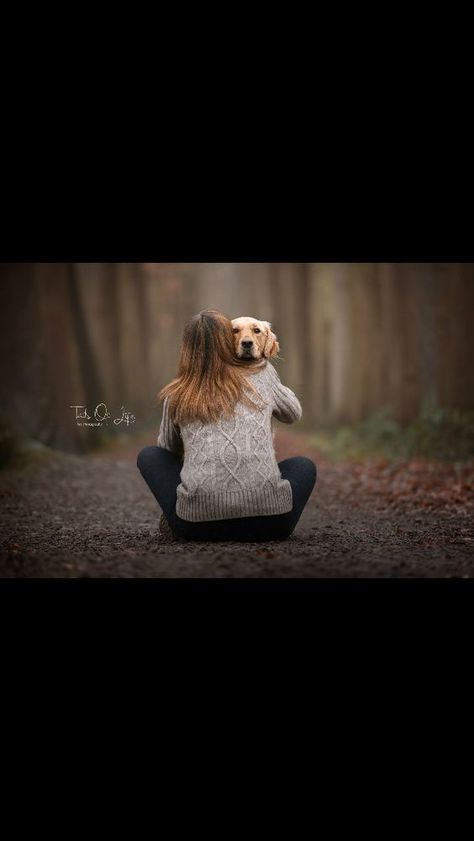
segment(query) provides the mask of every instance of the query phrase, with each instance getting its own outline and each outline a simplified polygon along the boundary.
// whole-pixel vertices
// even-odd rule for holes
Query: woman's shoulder
[[[254,367],[251,371],[253,377],[261,377],[273,379],[278,376],[277,371],[269,360],[265,359],[259,364],[254,366]]]
[[[253,372],[250,381],[255,384],[258,383],[265,384],[270,388],[274,388],[276,384],[281,383],[279,375],[276,369],[269,360],[265,360],[265,364],[258,366]]]
[[[248,382],[260,395],[266,402],[273,402],[275,390],[278,388],[279,379],[278,374],[274,367],[268,360],[264,360],[264,363],[255,367],[252,371],[251,375],[247,377]],[[246,391],[251,391],[251,389],[246,389]]]

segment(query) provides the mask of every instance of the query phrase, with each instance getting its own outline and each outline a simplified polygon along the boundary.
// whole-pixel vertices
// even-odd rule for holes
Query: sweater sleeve
[[[293,423],[302,419],[302,408],[298,399],[292,390],[282,384],[276,370],[272,364],[268,361],[267,365],[272,385],[274,407],[272,414],[279,420],[284,423]]]
[[[183,441],[178,427],[174,424],[169,415],[169,399],[166,397],[163,404],[163,413],[159,433],[157,439],[157,445],[174,453],[181,455],[183,450]]]

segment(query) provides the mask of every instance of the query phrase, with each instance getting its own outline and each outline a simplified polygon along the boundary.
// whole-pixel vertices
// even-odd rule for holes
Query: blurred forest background
[[[280,342],[280,359],[275,362],[283,382],[291,387],[303,403],[303,425],[321,445],[330,440],[332,448],[349,450],[355,441],[371,440],[396,449],[403,441],[409,455],[416,451],[448,457],[464,457],[474,454],[474,264],[310,263],[115,263],[20,263],[0,265],[0,405],[1,417],[0,446],[5,458],[18,440],[25,439],[70,452],[86,452],[105,443],[111,435],[150,432],[151,442],[161,417],[161,405],[155,397],[162,386],[175,376],[183,326],[188,318],[203,308],[217,308],[232,317],[247,315],[271,321]],[[133,426],[77,427],[73,404],[86,406],[90,416],[99,403],[106,403],[112,418],[120,418],[123,406],[136,417]]]

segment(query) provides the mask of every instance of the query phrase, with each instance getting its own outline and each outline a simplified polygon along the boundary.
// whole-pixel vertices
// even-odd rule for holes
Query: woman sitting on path
[[[144,447],[138,454],[137,466],[155,497],[172,532],[177,538],[205,541],[249,541],[285,539],[293,532],[316,482],[317,471],[314,462],[305,457],[293,457],[277,463],[273,444],[272,415],[286,424],[301,420],[302,408],[295,394],[281,383],[275,367],[266,358],[257,361],[236,359],[232,323],[225,315],[214,310],[203,310],[185,325],[177,377],[160,391],[159,397],[164,400],[162,420],[156,445]]]

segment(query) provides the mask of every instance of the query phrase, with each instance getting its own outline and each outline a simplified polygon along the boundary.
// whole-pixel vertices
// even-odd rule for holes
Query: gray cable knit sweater
[[[254,410],[238,401],[232,418],[208,424],[196,421],[178,427],[173,424],[168,413],[168,398],[164,399],[162,420],[156,444],[175,453],[184,455],[177,495],[176,513],[180,518],[190,521],[204,521],[279,514],[291,511],[293,503],[291,484],[281,477],[273,446],[272,416],[285,423],[292,423],[301,419],[302,409],[299,400],[291,390],[282,384],[274,366],[267,360],[250,380],[267,404],[263,410]]]

